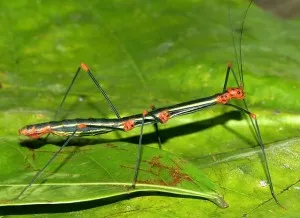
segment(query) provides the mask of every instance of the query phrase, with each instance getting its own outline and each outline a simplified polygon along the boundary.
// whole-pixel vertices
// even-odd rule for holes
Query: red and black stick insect
[[[129,131],[137,127],[141,127],[138,145],[138,151],[132,184],[133,189],[137,181],[139,168],[141,160],[141,156],[143,148],[142,143],[144,126],[150,124],[154,124],[157,135],[159,146],[161,149],[161,142],[157,123],[165,123],[171,119],[180,116],[187,115],[218,104],[221,105],[232,107],[249,116],[252,124],[257,141],[261,148],[264,165],[268,180],[271,194],[276,203],[280,205],[275,194],[263,143],[256,115],[249,111],[245,99],[244,85],[243,78],[243,67],[241,59],[242,53],[240,47],[239,51],[234,47],[237,59],[238,67],[238,77],[234,71],[231,64],[228,64],[223,89],[221,93],[216,94],[206,97],[162,108],[157,108],[153,107],[151,111],[144,111],[140,114],[125,117],[121,117],[119,113],[86,64],[82,63],[78,68],[55,114],[54,119],[55,120],[65,101],[67,96],[79,73],[82,70],[87,73],[104,97],[117,118],[113,119],[98,118],[80,119],[71,119],[59,121],[54,121],[38,124],[28,125],[19,130],[19,134],[36,139],[46,134],[52,134],[69,137],[52,157],[21,192],[15,199],[19,199],[23,193],[29,189],[32,185],[41,175],[47,167],[68,144],[73,137],[90,136],[116,131]],[[239,43],[241,44],[244,23],[247,13],[252,2],[251,1],[243,16],[240,31]],[[228,88],[227,85],[230,73],[232,74],[237,85],[235,88]],[[232,100],[242,100],[245,107],[242,107],[229,103]]]

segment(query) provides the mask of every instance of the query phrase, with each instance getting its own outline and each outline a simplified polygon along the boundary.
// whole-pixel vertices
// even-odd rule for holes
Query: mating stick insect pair
[[[252,123],[257,141],[261,148],[264,165],[272,196],[276,203],[280,206],[275,194],[262,139],[256,115],[250,112],[244,99],[245,97],[241,56],[241,47],[239,51],[240,64],[238,61],[238,78],[234,71],[231,64],[228,64],[223,88],[222,92],[211,96],[157,109],[153,106],[151,111],[143,111],[142,113],[121,118],[119,113],[94,76],[86,64],[82,63],[78,68],[71,83],[68,88],[56,113],[54,120],[61,109],[80,71],[82,70],[87,73],[104,97],[115,115],[116,119],[100,119],[96,118],[82,119],[73,119],[58,121],[54,121],[38,124],[28,125],[19,130],[19,134],[36,139],[45,134],[52,134],[69,137],[65,142],[15,199],[19,199],[26,190],[31,187],[34,182],[40,177],[47,167],[68,144],[73,137],[80,136],[89,136],[107,133],[113,131],[129,131],[136,127],[141,127],[138,145],[138,154],[136,160],[136,164],[133,177],[132,188],[136,185],[143,147],[142,145],[144,125],[154,124],[157,135],[159,145],[161,148],[161,143],[158,128],[158,123],[162,124],[167,122],[172,118],[193,113],[218,104],[235,108],[241,112],[248,115]],[[231,73],[237,85],[235,88],[228,88],[227,85],[230,73]],[[240,31],[240,45],[242,40],[243,26],[246,15],[251,4],[250,3],[244,15]],[[245,108],[229,103],[232,100],[243,100]],[[237,50],[235,47],[235,52],[237,56]]]

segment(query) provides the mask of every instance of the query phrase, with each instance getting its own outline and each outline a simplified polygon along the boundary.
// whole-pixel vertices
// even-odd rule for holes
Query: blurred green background
[[[145,1],[70,1],[15,1],[0,2],[1,11],[0,46],[1,51],[0,72],[0,145],[3,152],[0,174],[3,187],[9,186],[9,176],[28,173],[27,159],[34,163],[31,151],[21,145],[25,138],[18,136],[18,130],[25,125],[51,120],[79,64],[84,61],[95,75],[122,116],[140,113],[152,104],[161,107],[211,95],[222,91],[227,62],[232,61],[237,72],[236,59],[231,34],[239,30],[242,15],[247,7],[248,1]],[[178,196],[142,195],[132,196],[119,201],[96,201],[73,205],[0,207],[0,214],[27,214],[30,218],[34,212],[56,217],[63,212],[65,216],[100,217],[150,217],[196,217],[243,216],[241,215],[296,217],[300,201],[299,194],[299,139],[300,127],[299,72],[300,60],[299,19],[290,20],[276,17],[253,4],[249,10],[245,24],[242,44],[246,97],[250,111],[257,113],[263,139],[268,148],[267,153],[275,190],[280,201],[288,210],[282,210],[271,199],[268,187],[262,185],[266,178],[257,150],[255,139],[244,116],[230,109],[219,106],[194,114],[178,118],[160,126],[164,150],[186,158],[220,187],[220,193],[229,204],[229,208],[223,210],[208,201]],[[58,118],[115,117],[88,77],[83,72],[79,77]],[[94,150],[107,143],[137,145],[139,128],[129,133],[113,133],[90,138],[78,144],[84,148]],[[147,146],[157,147],[152,127],[146,127],[145,142]],[[59,143],[50,143],[35,150],[36,157],[44,151],[52,151],[51,156]],[[74,164],[87,170],[89,166],[83,166],[70,157],[66,165]],[[8,159],[13,160],[14,165],[7,164]],[[231,80],[230,86],[237,85]],[[28,146],[36,143],[26,142]],[[25,181],[31,181],[29,175]]]

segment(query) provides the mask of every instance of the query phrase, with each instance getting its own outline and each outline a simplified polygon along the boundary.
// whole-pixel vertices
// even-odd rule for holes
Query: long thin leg
[[[247,114],[250,118],[250,120],[254,129],[255,135],[256,135],[256,139],[258,143],[261,148],[262,152],[262,156],[264,161],[264,165],[265,171],[267,175],[267,179],[269,184],[271,194],[273,198],[278,205],[282,207],[279,202],[275,194],[271,176],[268,164],[264,146],[261,136],[261,135],[257,119],[256,118],[255,114],[251,113],[248,109],[248,107],[246,102],[243,98],[245,109],[240,107],[239,106],[228,103],[226,104],[225,105],[233,107],[241,111],[242,112]],[[229,76],[229,72],[231,71],[234,77],[237,84],[237,85],[241,85],[237,83],[239,82],[238,81],[236,75],[232,67],[231,68],[231,64],[228,64],[223,91],[225,91],[227,87],[228,78]]]
[[[57,117],[57,116],[61,109],[69,92],[77,77],[79,72],[80,72],[81,68],[80,66],[79,66],[71,82],[71,83],[67,89],[67,90],[62,100],[62,101],[59,106],[54,115],[54,119],[53,120],[55,121]]]
[[[249,117],[253,126],[257,141],[260,146],[262,152],[262,156],[264,161],[264,165],[265,171],[267,175],[267,179],[269,184],[271,194],[273,198],[278,205],[282,207],[282,206],[279,202],[275,194],[271,176],[267,159],[265,151],[265,148],[262,140],[260,131],[257,119],[256,120],[256,115],[247,110],[249,109],[248,108],[246,103],[244,100],[244,102],[246,109],[240,107],[236,105],[230,104],[228,103],[224,105],[229,106],[230,106],[235,108],[248,115],[249,115]]]
[[[62,150],[70,141],[74,136],[77,130],[75,130],[68,138],[60,148],[56,152],[52,157],[44,166],[35,176],[30,182],[21,192],[15,199],[16,200],[20,198],[22,194],[30,188],[34,182],[38,179],[48,166],[57,156]]]
[[[273,198],[278,205],[282,207],[282,206],[279,202],[275,194],[274,190],[271,176],[270,172],[266,155],[264,146],[262,140],[260,131],[257,119],[254,119],[254,123],[252,118],[251,120],[252,124],[253,122],[255,127],[255,132],[257,136],[258,141],[262,151],[262,155],[264,160],[264,164],[267,175],[267,177],[269,184],[270,190]]]
[[[225,79],[224,85],[223,88],[223,92],[225,92],[227,88],[228,78],[229,78],[229,74],[231,71],[233,75],[235,80],[239,87],[241,85],[239,84],[238,83],[237,77],[232,67],[232,65],[230,62],[227,66],[226,74]]]
[[[250,119],[253,127],[254,127],[255,134],[257,138],[257,141],[260,146],[262,151],[262,155],[264,160],[264,165],[267,176],[267,177],[269,184],[271,193],[273,198],[279,206],[283,207],[279,202],[275,195],[275,194],[272,181],[271,174],[269,168],[267,159],[264,146],[259,127],[258,122],[255,115],[254,117],[249,114]],[[245,107],[248,112],[248,108],[247,104],[245,100],[243,100],[244,104]]]
[[[262,151],[262,155],[264,162],[264,166],[267,177],[269,184],[271,193],[273,198],[278,205],[282,207],[279,202],[275,194],[271,177],[268,164],[264,146],[261,136],[261,135],[257,119],[256,120],[256,115],[250,112],[249,113],[248,107],[245,100],[243,98],[245,109],[238,106],[227,103],[225,105],[233,107],[239,110],[244,113],[248,114],[255,132],[256,138],[257,141],[260,146]],[[238,86],[244,88],[243,75],[242,53],[242,49],[241,48],[244,25],[244,24],[248,11],[253,1],[251,0],[243,16],[240,30],[239,47],[239,55],[237,54],[237,50],[235,44],[233,44],[234,46],[234,50],[236,58],[237,58],[238,68],[240,83],[238,81],[236,75],[234,71],[231,67],[231,63],[227,68],[227,71],[224,84],[223,91],[225,91],[227,86],[228,79],[230,70],[231,70],[236,82]],[[234,43],[234,35],[232,31],[232,39]],[[232,23],[230,19],[231,24],[230,22],[232,28]],[[238,58],[239,56],[240,60],[239,62]]]
[[[282,207],[279,202],[275,194],[271,176],[268,164],[264,146],[261,136],[260,130],[259,127],[258,122],[255,115],[248,110],[247,102],[243,99],[244,104],[246,109],[240,107],[229,103],[225,104],[225,105],[233,107],[248,115],[253,126],[256,137],[256,139],[261,148],[262,152],[262,156],[264,161],[264,165],[265,171],[266,172],[272,197],[278,205]],[[243,85],[238,83],[237,77],[233,69],[231,64],[228,64],[225,79],[223,90],[224,93],[226,90],[230,71],[231,71],[238,86]]]
[[[223,92],[225,92],[227,88],[227,86],[229,75],[230,70],[232,66],[232,65],[230,62],[227,66],[226,75],[225,76],[225,80],[223,88]]]
[[[239,31],[240,31],[239,41],[238,46],[239,44],[239,48],[238,50],[235,43],[234,30],[231,17],[231,11],[229,10],[230,25],[232,30],[231,33],[234,50],[235,55],[237,64],[238,66],[238,70],[240,82],[239,86],[242,87],[244,87],[243,73],[242,52],[241,45],[242,45],[243,33],[244,29],[244,25],[249,9],[253,2],[253,0],[250,0],[250,1],[241,19],[242,21],[240,25]]]
[[[71,82],[71,83],[67,89],[67,90],[63,98],[61,103],[56,112],[54,118],[55,121],[57,117],[57,116],[61,109],[69,92],[75,81],[81,69],[82,69],[86,72],[87,72],[90,77],[93,81],[94,83],[102,94],[106,100],[108,104],[112,110],[115,114],[118,119],[120,119],[121,118],[117,110],[113,104],[108,97],[103,89],[93,75],[89,68],[83,63],[81,63],[81,64],[78,68]]]
[[[160,137],[159,130],[157,122],[156,121],[153,125],[155,129],[158,142],[159,146],[159,149],[163,148],[162,147],[161,138]],[[153,112],[156,108],[153,104],[151,107],[151,108]]]
[[[69,92],[77,77],[81,69],[81,67],[80,65],[77,69],[73,78],[70,85],[69,85],[65,94],[59,106],[54,115],[53,120],[55,121],[64,103]],[[44,139],[42,140],[47,141],[48,138],[50,134],[49,132]]]
[[[144,122],[144,118],[148,112],[144,110],[143,115],[141,129],[139,140],[138,149],[138,153],[137,157],[136,162],[134,173],[134,176],[132,184],[132,188],[136,188],[135,187],[137,180],[138,176],[138,172],[140,165],[143,148],[142,141],[143,134]]]

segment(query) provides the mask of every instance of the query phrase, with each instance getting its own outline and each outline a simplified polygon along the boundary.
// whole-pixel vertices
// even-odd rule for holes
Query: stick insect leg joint
[[[125,132],[132,130],[135,126],[135,124],[134,120],[128,120],[123,122],[123,127],[124,131],[127,131]]]
[[[149,112],[146,110],[144,110],[142,114],[144,118],[146,115],[148,115]]]
[[[251,118],[255,119],[256,121],[256,116],[257,118],[256,114],[250,112],[250,114],[249,114]]]
[[[244,93],[243,88],[228,88],[226,92],[222,94],[221,94],[216,97],[217,103],[225,104],[232,99],[241,100],[243,100],[245,97],[245,91]]]
[[[89,70],[88,66],[84,63],[81,63],[80,66],[85,72],[88,72]]]
[[[168,110],[163,110],[165,111],[160,112],[158,116],[158,117],[161,121],[162,123],[166,123],[170,118],[170,114]]]

